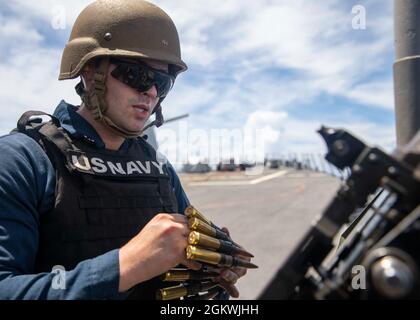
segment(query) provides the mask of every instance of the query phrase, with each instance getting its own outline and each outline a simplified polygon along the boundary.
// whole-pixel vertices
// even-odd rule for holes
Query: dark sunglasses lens
[[[159,74],[155,79],[155,83],[159,97],[164,97],[168,94],[172,87],[174,83],[173,78],[169,75],[163,74]]]
[[[136,64],[119,63],[112,73],[111,73],[113,77],[119,80],[133,88],[141,92],[147,91],[154,85],[156,86],[158,97],[164,97],[168,94],[172,87],[174,83],[174,78],[170,75],[162,71],[158,71],[144,65]]]

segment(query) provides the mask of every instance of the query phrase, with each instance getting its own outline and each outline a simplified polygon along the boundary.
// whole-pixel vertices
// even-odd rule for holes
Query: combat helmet
[[[177,29],[171,18],[161,9],[155,5],[143,0],[98,0],[86,7],[77,18],[74,25],[68,42],[63,52],[62,56],[59,80],[73,79],[80,76],[84,67],[88,62],[98,60],[99,64],[95,70],[93,88],[86,95],[82,81],[76,86],[76,90],[86,106],[93,114],[96,120],[101,121],[121,136],[128,137],[138,137],[142,132],[132,132],[119,127],[105,114],[108,108],[105,98],[106,89],[105,84],[110,58],[151,59],[168,63],[170,73],[175,77],[180,73],[187,70],[187,66],[181,59],[180,43]],[[163,122],[161,103],[165,97],[161,97],[155,109],[156,120],[151,123],[159,127]]]

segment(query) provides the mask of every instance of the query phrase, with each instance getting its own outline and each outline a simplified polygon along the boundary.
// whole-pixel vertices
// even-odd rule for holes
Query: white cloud
[[[180,81],[176,84],[173,90],[162,104],[164,107],[165,116],[170,117],[175,116],[180,114],[196,112],[198,109],[202,108],[210,103],[216,96],[218,92],[212,91],[210,87],[204,84],[198,85],[187,84],[188,83]]]
[[[172,124],[158,131],[158,140],[161,145],[162,151],[174,165],[180,167],[189,160],[202,161],[210,160],[211,165],[217,164],[220,159],[220,149],[224,150],[228,155],[223,158],[225,160],[229,159],[229,152],[239,154],[238,160],[251,159],[262,152],[262,155],[271,158],[310,155],[317,159],[324,156],[327,150],[324,141],[317,132],[323,125],[330,127],[347,130],[369,145],[376,145],[388,152],[392,151],[395,147],[395,133],[393,128],[354,119],[350,117],[345,121],[339,120],[332,123],[323,123],[319,121],[297,119],[282,111],[278,112],[263,110],[249,114],[243,125],[225,127],[217,123],[209,127],[203,127],[192,118],[177,124]],[[212,140],[212,134],[224,132],[224,137],[237,135],[238,139],[236,144],[231,144],[227,150],[222,139]],[[249,147],[237,152],[241,147],[247,146],[246,137],[251,137]]]
[[[190,66],[190,71],[180,76],[174,90],[164,102],[166,117],[188,112],[192,123],[191,128],[243,128],[250,116],[261,111],[285,114],[283,110],[294,106],[311,105],[321,95],[345,97],[354,102],[391,110],[393,105],[390,55],[392,51],[392,21],[389,3],[377,0],[366,2],[368,17],[368,29],[364,31],[351,30],[351,11],[339,1],[329,0],[315,2],[303,0],[283,1],[224,0],[222,6],[219,0],[198,1],[186,0],[175,1],[166,0],[152,1],[159,5],[172,16],[179,30],[185,60]],[[1,53],[6,46],[15,53],[10,61],[0,61],[0,107],[9,111],[0,115],[0,135],[13,127],[19,114],[27,109],[35,107],[51,112],[62,97],[77,104],[79,102],[73,88],[75,83],[70,81],[58,82],[57,77],[62,47],[45,47],[44,42],[49,32],[55,32],[51,26],[53,6],[64,6],[68,31],[80,11],[91,1],[78,0],[70,2],[46,0],[35,1],[17,0],[8,4],[17,15],[2,17],[0,35],[5,40],[0,43]],[[278,121],[261,117],[273,141],[278,140],[281,148],[309,150],[322,147],[314,131],[321,124],[317,119],[302,121],[290,116]],[[349,126],[378,140],[380,144],[390,144],[393,136],[393,129],[377,124],[370,124],[368,119]],[[381,8],[380,12],[369,9],[375,4]],[[371,78],[377,72],[386,76]],[[282,129],[281,134],[277,135],[278,123]]]
[[[346,121],[337,121],[333,123],[322,123],[315,121],[306,121],[290,118],[285,124],[283,134],[280,138],[277,144],[273,150],[283,150],[280,152],[287,152],[325,154],[326,149],[325,145],[321,137],[316,132],[322,125],[326,125],[327,127],[340,128],[347,130],[366,143],[370,145],[376,145],[389,152],[395,148],[395,135],[394,128],[387,127],[377,124],[349,119]]]
[[[345,96],[353,100],[361,103],[365,103],[369,105],[380,106],[389,110],[393,110],[394,106],[393,82],[390,78],[388,81],[383,81],[364,83],[354,86],[352,89],[345,93]]]
[[[268,144],[277,142],[280,137],[285,122],[289,115],[285,112],[277,112],[260,110],[254,112],[249,115],[244,127],[244,130],[254,131],[259,130],[264,130],[265,140]]]
[[[18,118],[24,111],[31,110],[41,110],[51,113],[61,99],[65,99],[70,102],[78,104],[79,100],[73,88],[76,82],[72,81],[60,82],[57,80],[58,74],[58,63],[60,58],[61,52],[37,48],[30,52],[22,53],[12,58],[9,64],[0,64],[0,74],[3,75],[0,81],[0,107],[6,112],[2,112],[1,119],[0,134],[5,134],[15,127]]]
[[[30,20],[22,20],[2,15],[0,35],[5,41],[0,44],[1,51],[5,55],[0,62],[0,72],[2,76],[0,80],[0,107],[4,111],[0,117],[0,135],[5,134],[15,127],[19,117],[24,111],[38,109],[51,113],[61,99],[66,99],[70,102],[78,103],[78,98],[74,91],[74,81],[66,82],[57,82],[61,54],[61,49],[55,48],[44,48],[42,44],[44,38],[31,23]]]
[[[33,22],[34,20],[41,19],[45,23],[52,28],[52,23],[55,17],[55,15],[61,11],[56,9],[64,9],[66,25],[67,29],[71,27],[79,14],[86,6],[93,2],[89,0],[72,0],[71,2],[62,0],[40,0],[36,1],[22,0],[15,0],[7,3],[7,4],[14,12],[18,13],[20,20],[30,21]]]
[[[25,21],[13,19],[9,19],[1,14],[0,17],[0,36],[2,40],[1,45],[2,49],[9,47],[11,43],[14,43],[14,46],[21,47],[25,45],[32,44],[37,44],[41,41],[43,37],[37,31],[32,29]],[[19,41],[15,42],[17,38]]]
[[[337,95],[348,96],[347,91],[352,90],[362,80],[366,82],[367,76],[371,73],[384,68],[388,62],[385,54],[392,47],[393,35],[389,24],[382,24],[383,18],[378,19],[382,23],[376,22],[376,16],[369,16],[373,26],[381,24],[382,28],[373,27],[365,31],[358,31],[352,30],[349,21],[351,17],[350,12],[345,12],[338,6],[336,1],[311,2],[301,1],[282,2],[269,6],[263,7],[238,24],[236,40],[232,47],[242,53],[257,52],[266,59],[258,61],[263,65],[278,66],[285,69],[298,70],[308,77],[308,85],[319,91]],[[365,90],[363,95],[359,94],[356,101],[375,106],[389,108],[389,102],[384,103],[388,96],[387,92],[370,91]],[[356,38],[357,32],[365,32],[365,39]],[[388,77],[383,84],[375,82],[375,86],[386,86],[389,81]]]

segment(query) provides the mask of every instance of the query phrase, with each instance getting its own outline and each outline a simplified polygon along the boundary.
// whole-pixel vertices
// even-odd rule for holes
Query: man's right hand
[[[137,284],[148,280],[165,272],[181,263],[191,269],[198,270],[201,268],[201,264],[194,261],[186,260],[185,249],[188,244],[189,229],[188,224],[187,217],[180,214],[168,214],[162,213],[157,215],[132,239],[120,249],[119,254],[120,275],[119,292],[125,292]]]

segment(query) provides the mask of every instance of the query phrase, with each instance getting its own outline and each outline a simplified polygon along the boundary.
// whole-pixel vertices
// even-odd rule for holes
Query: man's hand
[[[239,297],[239,291],[235,285],[238,279],[242,277],[247,273],[247,269],[242,267],[233,267],[231,268],[214,268],[214,272],[220,272],[220,275],[216,279],[220,284],[232,297],[237,298]],[[233,256],[235,256],[247,261],[251,260],[250,258],[238,254]],[[229,232],[227,228],[223,228],[221,229],[229,235]]]
[[[238,279],[242,277],[246,274],[247,270],[248,269],[240,267],[224,268],[214,268],[210,268],[209,271],[220,273],[220,275],[214,279],[234,298],[239,298],[239,291],[235,285]],[[234,255],[248,261],[251,258],[238,255]]]
[[[141,232],[119,250],[120,276],[119,291],[124,292],[137,284],[148,280],[165,272],[179,264],[183,264],[191,269],[198,270],[201,268],[201,264],[194,261],[190,261],[186,259],[185,251],[188,241],[189,229],[187,219],[184,215],[178,214],[162,214],[156,215],[141,231]]]

